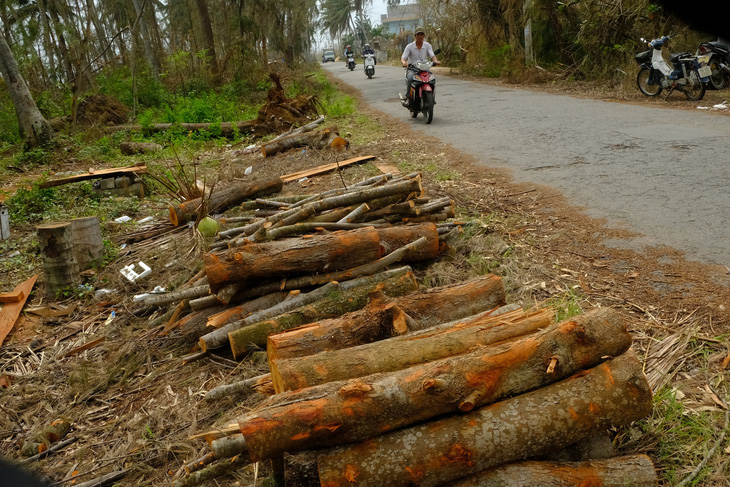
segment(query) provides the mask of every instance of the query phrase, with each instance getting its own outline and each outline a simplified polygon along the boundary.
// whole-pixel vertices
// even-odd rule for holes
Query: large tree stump
[[[465,352],[478,345],[486,345],[532,333],[551,324],[553,314],[552,310],[541,310],[528,314],[518,311],[494,317],[486,313],[463,323],[442,325],[434,328],[381,341],[340,350],[325,351],[313,355],[270,361],[270,368],[276,392],[293,390],[333,381],[366,376],[376,373],[399,370]]]
[[[258,347],[265,348],[268,336],[277,333],[325,318],[330,318],[363,308],[367,302],[367,296],[378,286],[386,295],[394,297],[407,294],[416,290],[418,285],[413,274],[409,273],[384,280],[379,275],[373,276],[369,280],[365,278],[358,279],[359,285],[345,290],[353,281],[348,281],[341,287],[339,292],[303,307],[271,319],[257,323],[232,331],[228,335],[230,344],[234,357],[240,357],[251,351],[252,347]]]
[[[37,230],[41,254],[43,255],[43,264],[47,299],[56,300],[57,295],[60,290],[73,287],[80,283],[79,266],[74,248],[74,236],[73,227],[70,222],[63,222],[38,226]]]
[[[222,212],[235,206],[248,199],[281,191],[283,183],[280,177],[276,177],[266,180],[257,180],[239,183],[228,187],[213,191],[207,198],[206,205],[208,213]],[[175,205],[171,205],[169,209],[170,221],[177,226],[196,219],[202,209],[203,201],[201,197]]]
[[[324,351],[347,348],[393,337],[415,329],[425,329],[451,320],[463,318],[504,305],[505,296],[501,278],[493,275],[487,275],[459,284],[430,289],[426,291],[413,293],[391,300],[380,294],[371,297],[371,302],[361,311],[346,314],[336,318],[321,321],[269,336],[267,343],[267,353],[270,360],[309,355]]]
[[[334,448],[317,455],[318,470],[321,484],[330,487],[344,486],[375,487],[386,485],[393,487],[418,485],[425,487],[435,486],[503,464],[524,459],[566,446],[602,429],[625,426],[652,413],[652,394],[640,361],[630,352],[555,384],[490,405],[466,415],[454,416],[389,433],[362,443]]]
[[[384,433],[449,413],[464,412],[559,381],[581,370],[596,366],[608,357],[615,357],[625,352],[631,346],[631,336],[617,313],[609,308],[600,308],[578,323],[569,319],[546,331],[506,344],[478,348],[472,352],[389,373],[336,382],[273,396],[255,412],[239,420],[241,432],[253,461],[279,455],[285,451],[293,452],[365,440]]]
[[[647,455],[629,455],[626,456],[578,462],[559,462],[527,461],[509,464],[483,471],[465,478],[444,484],[442,487],[558,487],[574,486],[579,487],[654,487],[658,485],[657,475],[653,463]],[[292,477],[311,478],[311,467],[301,461],[296,463],[290,462],[292,466],[298,468],[297,474],[291,473]]]

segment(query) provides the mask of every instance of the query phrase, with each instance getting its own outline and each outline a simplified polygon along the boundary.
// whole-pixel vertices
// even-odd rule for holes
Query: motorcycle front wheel
[[[695,69],[688,73],[688,85],[683,86],[682,90],[688,100],[695,101],[699,101],[704,97],[707,87],[705,83],[701,81],[698,71]]]
[[[651,70],[646,67],[642,67],[638,74],[636,79],[639,90],[645,95],[651,97],[655,97],[659,95],[662,91],[661,85],[657,84],[649,84],[649,80],[651,76]]]
[[[433,103],[434,99],[433,96],[433,92],[429,91],[424,91],[422,97],[422,111],[426,120],[426,124],[430,124],[432,122],[433,114]]]

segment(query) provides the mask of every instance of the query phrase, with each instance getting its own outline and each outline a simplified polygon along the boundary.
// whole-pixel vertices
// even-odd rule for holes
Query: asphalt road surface
[[[352,72],[339,62],[322,65],[342,81],[360,90],[366,102],[373,107],[409,123],[412,127],[476,157],[486,165],[511,169],[516,181],[544,184],[561,190],[571,203],[583,208],[588,215],[607,219],[610,226],[637,231],[645,236],[630,241],[606,243],[640,250],[643,245],[667,245],[684,251],[688,260],[730,266],[730,116],[703,110],[681,110],[638,106],[493,86],[456,79],[437,73],[436,100],[432,125],[426,125],[422,114],[413,120],[397,99],[397,92],[404,92],[403,68],[378,65],[373,79],[367,79],[360,63]],[[670,96],[689,104],[679,92]]]

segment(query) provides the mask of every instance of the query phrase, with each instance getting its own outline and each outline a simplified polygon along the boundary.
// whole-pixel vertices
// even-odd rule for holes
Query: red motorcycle
[[[416,71],[406,95],[402,100],[403,106],[409,109],[412,118],[416,118],[422,112],[428,125],[432,122],[435,99],[435,77],[429,69],[435,64],[431,61],[418,61],[414,63],[411,63],[407,69]]]

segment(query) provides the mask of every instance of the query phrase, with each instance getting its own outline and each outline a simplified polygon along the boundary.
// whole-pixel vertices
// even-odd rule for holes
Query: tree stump
[[[80,281],[80,271],[76,253],[74,249],[74,236],[73,227],[70,222],[64,222],[38,226],[37,231],[41,253],[44,259],[44,270],[47,300],[56,300],[57,293],[62,289],[76,286]]]
[[[70,221],[72,226],[74,251],[80,272],[99,265],[103,257],[104,247],[101,232],[99,218],[95,216],[90,217],[78,218]]]

